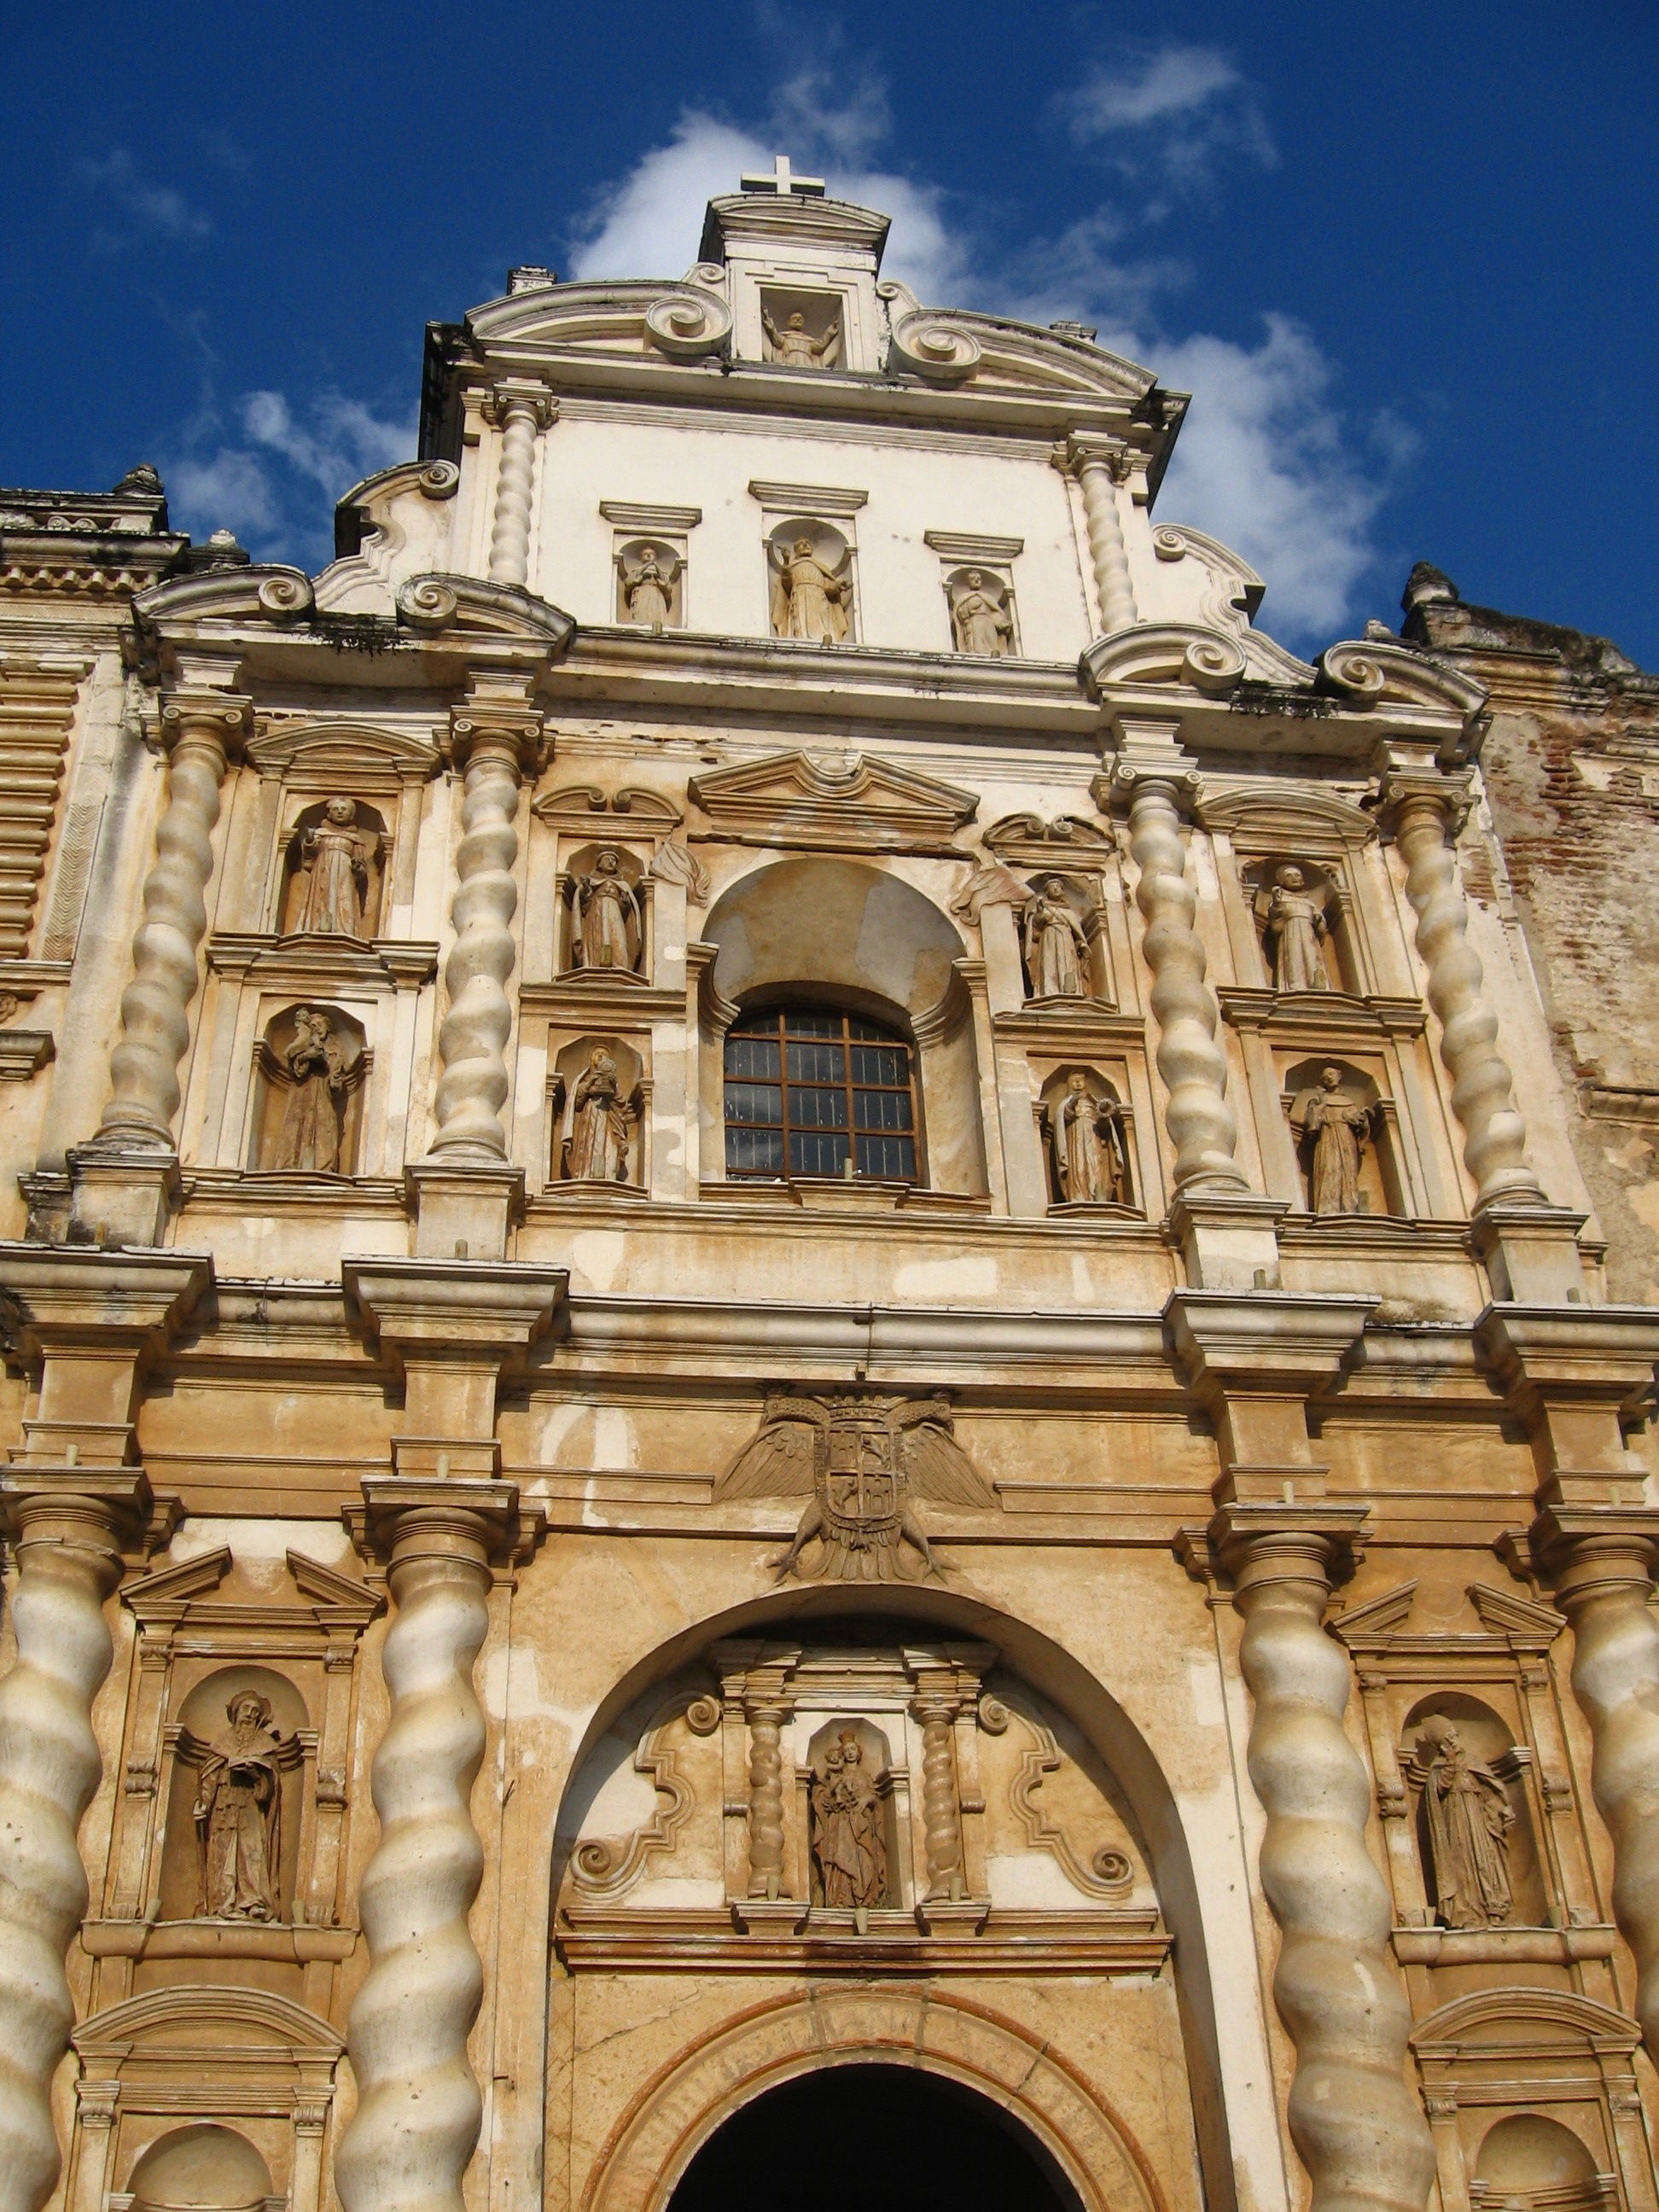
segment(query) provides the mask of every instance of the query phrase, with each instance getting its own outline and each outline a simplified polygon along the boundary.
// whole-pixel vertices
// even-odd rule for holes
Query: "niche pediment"
[[[911,769],[866,756],[817,756],[795,750],[692,778],[688,793],[708,817],[714,838],[739,843],[777,844],[837,850],[933,852],[951,851],[953,836],[977,811],[978,797]]]

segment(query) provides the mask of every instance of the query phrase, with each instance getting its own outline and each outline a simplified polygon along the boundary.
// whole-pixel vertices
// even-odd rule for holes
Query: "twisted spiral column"
[[[538,717],[522,716],[497,722],[455,720],[454,741],[465,757],[462,821],[452,915],[456,934],[444,969],[448,1007],[438,1036],[442,1071],[435,1092],[436,1131],[430,1148],[433,1155],[498,1160],[506,1158],[508,1142],[500,1112],[509,1091],[505,1053],[512,1028],[512,1007],[505,988],[515,962],[512,925],[516,909],[517,811],[526,745],[540,734]]]
[[[1477,1186],[1476,1207],[1507,1197],[1541,1202],[1542,1191],[1524,1158],[1525,1123],[1513,1100],[1511,1070],[1497,1049],[1498,1019],[1483,993],[1483,971],[1479,957],[1468,941],[1468,910],[1453,848],[1456,816],[1467,800],[1467,780],[1451,781],[1427,769],[1391,772],[1383,781],[1382,801],[1407,868],[1406,891],[1417,919],[1415,945],[1426,967],[1428,998],[1441,1024],[1440,1056],[1452,1080],[1452,1105],[1465,1132],[1463,1158]]]
[[[1571,1686],[1592,1729],[1592,1790],[1613,1844],[1613,1902],[1615,1918],[1631,1948],[1638,1972],[1635,2009],[1650,2056],[1659,2054],[1659,1633],[1651,1612],[1654,1555],[1651,1539],[1609,1533],[1568,1543],[1555,1594],[1574,1631]]]
[[[1370,1780],[1341,1724],[1350,1691],[1349,1661],[1321,1625],[1329,1592],[1333,1538],[1319,1529],[1279,1528],[1248,1537],[1230,1554],[1244,1629],[1240,1662],[1255,1703],[1246,1757],[1252,1783],[1267,1817],[1261,1854],[1261,1885],[1283,1938],[1273,1983],[1275,2001],[1297,2054],[1287,2112],[1291,2136],[1312,2183],[1311,2212],[1422,2212],[1436,2161],[1428,2126],[1402,2075],[1411,2014],[1388,1950],[1391,1915],[1388,1892],[1364,1842],[1370,1801]]]
[[[336,2182],[345,2212],[463,2212],[462,2178],[477,2142],[483,2101],[467,2057],[467,2039],[483,1999],[483,1968],[467,1921],[482,1880],[483,1854],[469,1803],[486,1742],[483,1717],[473,1686],[473,1665],[486,1633],[491,1532],[483,1514],[430,1504],[395,1514],[388,1581],[397,1613],[383,1647],[382,1668],[392,1702],[370,1777],[381,1836],[361,1883],[360,1915],[371,1965],[350,2012],[348,2042],[360,2103],[336,2156]]]
[[[781,1704],[757,1700],[750,1702],[745,1711],[750,1729],[749,1881],[748,1895],[777,1900],[781,1892],[784,1838],[781,1731],[788,1709]]]
[[[509,380],[498,386],[484,408],[486,419],[501,428],[501,446],[493,519],[489,573],[492,581],[523,587],[528,581],[530,537],[537,436],[552,418],[554,410],[549,392],[538,385]]]
[[[1217,1039],[1219,1011],[1206,978],[1206,956],[1194,927],[1196,896],[1186,876],[1176,782],[1133,771],[1127,777],[1131,854],[1139,873],[1135,898],[1146,921],[1145,951],[1153,975],[1150,1002],[1159,1028],[1155,1060],[1166,1089],[1165,1124],[1176,1148],[1175,1178],[1177,1188],[1224,1190],[1247,1187],[1235,1157],[1237,1122],[1226,1100],[1226,1061]]]
[[[955,1706],[946,1698],[920,1700],[914,1710],[922,1729],[923,1765],[923,1814],[930,1901],[960,1900],[965,1893],[961,1831],[952,1735]]]
[[[20,1574],[13,1608],[17,1658],[0,1685],[0,2212],[37,2212],[56,2184],[61,2162],[51,2113],[51,2086],[75,2019],[64,1960],[88,1907],[88,1881],[77,1844],[78,1826],[99,1784],[103,1769],[89,1715],[113,1654],[102,1604],[121,1579],[121,1534],[147,1496],[141,1478],[120,1478],[85,1494],[61,1488],[17,1494],[8,1502]]]
[[[143,919],[132,941],[134,974],[120,1000],[121,1033],[111,1054],[112,1094],[101,1115],[100,1135],[150,1146],[172,1147],[172,1121],[181,1100],[177,1073],[189,1044],[188,1008],[198,985],[198,952],[207,927],[205,893],[215,865],[211,842],[230,747],[244,726],[250,702],[225,694],[178,692],[164,703],[161,724],[170,745],[167,797],[156,836],[156,854],[143,888]]]
[[[1083,494],[1085,523],[1104,632],[1109,635],[1134,625],[1139,618],[1123,531],[1116,498],[1116,484],[1128,456],[1126,448],[1110,440],[1074,433],[1061,452],[1060,466],[1078,479]]]

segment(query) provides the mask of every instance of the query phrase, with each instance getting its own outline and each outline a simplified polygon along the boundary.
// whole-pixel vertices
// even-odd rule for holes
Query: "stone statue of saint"
[[[1330,981],[1320,946],[1328,927],[1321,901],[1308,893],[1304,872],[1291,864],[1278,868],[1273,885],[1265,897],[1265,930],[1272,947],[1274,988],[1280,992],[1329,990]]]
[[[1447,1929],[1479,1929],[1506,1923],[1514,1910],[1508,1865],[1509,1836],[1516,1814],[1503,1782],[1489,1765],[1470,1757],[1454,1723],[1444,1716],[1431,1714],[1421,1724],[1415,1759],[1421,1771],[1433,1880],[1440,1917]]]
[[[573,945],[574,964],[582,969],[636,972],[642,944],[642,918],[638,895],[622,871],[621,858],[614,848],[605,848],[598,854],[592,872],[575,877],[571,893],[575,926]]]
[[[774,544],[770,553],[775,564],[771,610],[774,635],[828,644],[842,642],[848,635],[852,582],[844,573],[837,574],[817,557],[812,540],[802,535],[787,552]]]
[[[1121,1117],[1116,1103],[1091,1093],[1084,1073],[1073,1072],[1059,1111],[1054,1149],[1057,1176],[1062,1198],[1066,1203],[1127,1202],[1127,1174]]]
[[[282,1768],[295,1764],[299,1747],[273,1729],[273,1707],[260,1693],[245,1690],[232,1697],[226,1709],[229,1729],[201,1751],[194,1818],[198,1844],[200,1913],[208,1917],[270,1921],[279,1918]]]
[[[622,1098],[617,1060],[604,1047],[595,1047],[575,1084],[567,1171],[570,1179],[623,1182],[628,1181],[628,1152],[633,1118],[627,1102]]]
[[[1004,598],[987,589],[982,572],[972,569],[951,598],[951,614],[957,648],[961,653],[992,657],[1006,657],[1012,653],[1012,622]]]
[[[1313,1145],[1310,1178],[1311,1208],[1317,1214],[1352,1214],[1359,1212],[1358,1176],[1365,1142],[1372,1129],[1375,1107],[1352,1099],[1342,1088],[1341,1070],[1328,1065],[1321,1070],[1321,1089],[1310,1097],[1304,1109],[1303,1129]]]
[[[1057,997],[1079,999],[1088,998],[1088,939],[1083,925],[1066,898],[1064,886],[1057,878],[1050,878],[1035,890],[1024,907],[1022,920],[1022,941],[1030,994],[1035,999]]]
[[[866,1767],[862,1746],[853,1730],[844,1729],[823,1758],[822,1771],[814,1777],[811,1792],[811,1850],[822,1903],[830,1907],[867,1908],[885,1903],[888,1886],[887,1855],[883,1813],[876,1779]]]
[[[842,328],[840,316],[836,317],[822,338],[816,341],[806,329],[802,312],[791,313],[781,331],[768,311],[763,309],[763,324],[772,361],[788,366],[810,368],[829,362],[838,345]]]
[[[370,870],[379,855],[379,835],[357,827],[357,802],[344,797],[327,800],[321,820],[303,833],[301,855],[307,872],[304,890],[296,930],[361,938],[367,934],[365,921]]]
[[[665,574],[656,547],[647,545],[641,548],[638,562],[632,569],[622,566],[622,594],[629,623],[660,630],[670,623],[673,563]]]
[[[327,1013],[301,1006],[295,1013],[295,1035],[282,1054],[289,1084],[272,1168],[327,1173],[339,1172],[344,1097],[349,1085],[346,1061]]]

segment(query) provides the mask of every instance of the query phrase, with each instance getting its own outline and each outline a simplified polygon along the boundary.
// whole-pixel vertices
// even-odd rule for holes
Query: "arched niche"
[[[1077,955],[1082,993],[1060,994],[1045,988],[1044,977],[1038,972],[1026,922],[1026,908],[1018,911],[1022,967],[1027,999],[1039,1004],[1060,1005],[1084,1000],[1108,1006],[1114,1004],[1110,963],[1095,884],[1085,878],[1058,869],[1042,868],[1030,875],[1029,890],[1033,901],[1040,897],[1068,911],[1079,926],[1084,942]]]
[[[1036,1107],[1052,1205],[1056,1206],[1085,1205],[1109,1207],[1121,1212],[1138,1213],[1133,1164],[1133,1108],[1109,1079],[1087,1062],[1065,1062],[1052,1071],[1042,1083]],[[1079,1159],[1073,1168],[1068,1124],[1069,1102],[1079,1095],[1093,1103],[1095,1116],[1092,1171],[1089,1158]],[[1091,1171],[1101,1179],[1100,1188],[1085,1190],[1077,1187]]]
[[[1302,1183],[1303,1202],[1311,1212],[1316,1211],[1316,1134],[1305,1126],[1310,1103],[1325,1088],[1324,1071],[1334,1068],[1339,1079],[1337,1089],[1346,1100],[1369,1111],[1359,1152],[1357,1183],[1358,1214],[1409,1216],[1413,1209],[1402,1170],[1395,1102],[1383,1095],[1376,1076],[1358,1063],[1333,1052],[1302,1057],[1284,1067],[1281,1100],[1291,1130]],[[1321,1218],[1343,1218],[1320,1208]]]
[[[872,1785],[873,1820],[879,1835],[880,1892],[864,1900],[867,1905],[884,1908],[903,1903],[899,1831],[895,1799],[895,1767],[903,1758],[902,1735],[896,1745],[893,1730],[866,1714],[845,1713],[824,1721],[807,1740],[804,1762],[809,1813],[809,1893],[814,1906],[825,1906],[826,1854],[834,1849],[814,1808],[823,1785],[833,1782],[835,1771],[849,1747],[856,1747],[858,1760]]]
[[[308,1775],[304,1750],[312,1739],[312,1719],[299,1689],[285,1676],[264,1665],[247,1663],[219,1668],[193,1686],[176,1715],[176,1748],[164,1834],[161,1893],[161,1917],[170,1922],[200,1917],[213,1903],[204,1894],[208,1823],[198,1814],[203,1797],[204,1755],[222,1751],[234,1729],[230,1709],[244,1698],[259,1698],[270,1713],[267,1732],[281,1744],[268,1768],[276,1798],[271,1817],[275,1922],[292,1917]]]
[[[1103,1682],[1046,1634],[1014,1615],[939,1585],[792,1586],[696,1620],[638,1659],[593,1710],[571,1762],[551,1868],[556,1929],[574,1850],[586,1835],[606,1835],[624,1849],[626,1823],[643,1824],[665,1800],[635,1761],[641,1731],[657,1711],[679,1714],[682,1778],[721,1796],[726,1778],[744,1771],[731,1743],[720,1757],[720,1652],[737,1643],[760,1653],[860,1639],[882,1646],[970,1640],[991,1651],[990,1697],[1012,1710],[1000,1740],[1011,1775],[1021,1771],[1037,1785],[1028,1800],[1034,1830],[1066,1826],[1043,1798],[1052,1747],[1027,1725],[1052,1708],[1050,1731],[1086,1774],[1106,1781],[1091,1796],[1109,1814],[1082,1860],[1085,1893],[1156,1911],[1174,1940],[1170,1961],[1205,2199],[1213,2212],[1234,2212],[1237,2203],[1212,1972],[1195,1873],[1182,1814],[1152,1747]],[[655,2130],[688,2111],[678,2100],[676,2064],[641,2091],[612,2133],[583,2195],[587,2212],[660,2211],[688,2158],[726,2114],[764,2084],[739,2092],[725,2067],[726,2031],[708,2035],[684,2071],[710,2074],[709,2109],[672,2173],[664,2169]],[[829,2021],[815,2015],[816,1997],[778,2001],[801,2008],[758,2035],[757,2066],[774,2064],[783,2041],[790,2047],[783,2077],[871,2052],[837,1995]],[[1126,2138],[1073,2076],[1074,2089],[1107,2131],[1074,2172],[1085,2205],[1119,2212],[1138,2203],[1160,2203],[1156,2184],[1139,2162],[1133,2179],[1116,2165]],[[951,2001],[936,1986],[927,1997],[908,1990],[903,2017],[882,2021],[874,2055],[929,2064],[928,2044]],[[1046,1842],[1055,1900],[1078,1890]],[[1000,2045],[1021,2078],[1030,2080],[1034,2047]],[[714,1897],[715,1858],[707,1854],[699,1872]],[[1042,2063],[1067,2074],[1066,2061],[1046,2048]],[[603,1811],[589,1819],[601,1787],[612,1792]],[[921,1769],[910,1777],[912,1796],[922,1796]],[[976,2010],[966,2006],[948,2017],[961,2021]],[[635,1893],[655,1906],[662,1892]]]
[[[1292,872],[1282,887],[1285,892],[1311,900],[1318,908],[1322,931],[1319,947],[1323,983],[1314,986],[1336,992],[1357,991],[1358,965],[1351,937],[1350,901],[1340,868],[1295,848],[1272,850],[1244,864],[1240,872],[1255,922],[1266,980],[1273,985],[1276,973],[1275,930],[1273,917],[1273,894],[1284,871]]]
[[[568,852],[559,877],[560,966],[562,974],[643,981],[648,974],[652,881],[640,856],[623,844],[598,839]],[[621,894],[610,899],[611,926],[605,927],[593,895],[609,878]]]
[[[940,909],[901,876],[839,856],[805,855],[762,867],[732,884],[714,902],[703,929],[703,939],[717,948],[704,1014],[716,1043],[739,1009],[790,1000],[842,1006],[895,1027],[916,1047],[921,1131],[931,1187],[977,1196],[987,1188],[979,1077],[968,994],[956,965],[967,953],[961,935]],[[723,1093],[720,1051],[705,1053],[702,1113],[712,1158],[722,1157]]]
[[[1507,2206],[1517,2200],[1528,2208],[1544,2199],[1567,2212],[1596,2205],[1601,2200],[1596,2160],[1582,2138],[1559,2121],[1538,2112],[1510,2112],[1487,2130],[1477,2159],[1471,2197],[1478,2205]]]
[[[380,808],[349,793],[341,793],[303,805],[292,820],[283,841],[277,927],[283,934],[311,933],[345,936],[359,942],[373,939],[380,926],[385,886],[385,863],[391,850],[386,817]]]
[[[765,546],[769,575],[769,604],[773,635],[780,637],[805,637],[799,605],[792,606],[792,596],[786,580],[787,565],[804,553],[830,575],[839,589],[828,593],[828,620],[831,635],[809,640],[819,643],[852,643],[859,635],[854,554],[850,538],[834,525],[814,517],[797,515],[775,522],[768,532]]]
[[[217,2123],[179,2127],[155,2141],[137,2160],[127,2185],[132,2212],[261,2212],[268,2205],[275,2212],[285,2199],[273,2190],[270,2173],[261,2154],[244,2136]]]
[[[256,1053],[258,1078],[249,1164],[258,1170],[349,1176],[355,1172],[361,1151],[362,1107],[370,1057],[363,1024],[338,1006],[315,1000],[281,1009],[267,1024]]]
[[[641,1052],[624,1040],[609,1036],[582,1034],[558,1047],[549,1074],[550,1176],[554,1182],[603,1182],[619,1188],[636,1189],[643,1186],[650,1082]],[[580,1157],[577,1143],[578,1093],[597,1055],[607,1056],[614,1066],[615,1105],[609,1143],[616,1156],[613,1171],[599,1179]]]
[[[1437,1866],[1429,1792],[1436,1753],[1449,1728],[1469,1762],[1493,1778],[1492,1784],[1480,1780],[1470,1796],[1477,1816],[1487,1801],[1497,1805],[1498,1784],[1511,1817],[1500,1841],[1494,1839],[1510,1891],[1511,1906],[1507,1915],[1481,1923],[1470,1917],[1455,1923],[1439,1911],[1441,1924],[1540,1927],[1551,1923],[1547,1887],[1539,1856],[1536,1820],[1528,1783],[1530,1751],[1516,1745],[1506,1723],[1489,1705],[1464,1691],[1442,1690],[1423,1698],[1410,1710],[1402,1733],[1403,1767],[1418,1789],[1414,1830],[1426,1895],[1433,1906],[1437,1897]]]

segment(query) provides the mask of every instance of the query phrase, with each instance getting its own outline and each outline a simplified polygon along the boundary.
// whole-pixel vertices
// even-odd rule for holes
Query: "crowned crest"
[[[790,1545],[769,1560],[780,1580],[792,1574],[802,1580],[918,1580],[940,1572],[926,1533],[913,1511],[912,1498],[986,1507],[994,1502],[989,1486],[954,1439],[951,1415],[943,1393],[915,1401],[858,1391],[820,1396],[771,1394],[760,1431],[738,1454],[716,1486],[716,1498],[810,1497]]]

